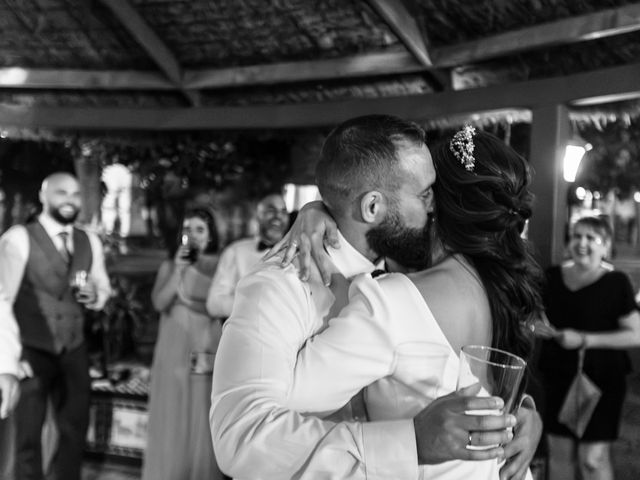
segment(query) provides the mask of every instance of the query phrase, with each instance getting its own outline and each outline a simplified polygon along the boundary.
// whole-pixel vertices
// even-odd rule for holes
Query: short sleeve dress
[[[593,283],[574,291],[570,290],[564,282],[560,265],[547,270],[544,298],[547,315],[551,324],[560,329],[573,329],[589,332],[613,331],[619,328],[619,318],[637,309],[631,284],[626,274],[616,271],[607,272]],[[626,376],[630,371],[631,362],[626,351],[605,348],[599,349],[586,349],[584,371],[602,390],[602,396],[582,437],[581,441],[612,441],[618,437],[621,411],[626,389]],[[544,340],[541,347],[539,365],[546,398],[544,417],[545,430],[549,433],[575,438],[571,431],[556,420],[564,399],[577,369],[578,350],[566,350],[553,340]]]

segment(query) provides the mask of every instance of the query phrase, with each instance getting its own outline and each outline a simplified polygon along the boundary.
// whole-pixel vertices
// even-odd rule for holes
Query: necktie
[[[260,240],[257,246],[257,251],[261,252],[269,249],[274,245],[268,245],[264,242],[261,240]]]
[[[62,245],[60,249],[59,247],[59,252],[64,259],[65,263],[69,264],[71,257],[71,253],[69,249],[67,241],[68,239],[68,232],[63,231],[58,234],[60,238]]]

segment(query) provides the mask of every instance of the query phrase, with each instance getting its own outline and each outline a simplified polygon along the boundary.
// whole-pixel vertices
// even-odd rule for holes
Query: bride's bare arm
[[[324,246],[330,246],[334,248],[340,248],[338,237],[338,230],[335,222],[324,205],[321,201],[314,201],[306,204],[301,208],[294,223],[286,235],[267,252],[265,260],[284,250],[282,265],[285,266],[291,263],[297,255],[299,266],[299,277],[305,281],[309,278],[311,263],[314,262],[320,272],[325,285],[329,285],[331,281],[332,265],[331,260],[326,251]]]

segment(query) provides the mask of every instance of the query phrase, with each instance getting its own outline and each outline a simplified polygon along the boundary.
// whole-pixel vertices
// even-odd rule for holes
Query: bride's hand
[[[512,441],[504,445],[506,461],[500,471],[500,480],[523,480],[526,476],[529,466],[535,455],[540,438],[541,438],[543,426],[541,418],[535,407],[535,404],[530,396],[526,396],[516,414],[517,424],[514,430],[514,437]]]
[[[310,272],[311,262],[314,262],[320,272],[325,285],[329,285],[331,281],[331,275],[333,271],[331,260],[325,249],[325,245],[340,249],[336,224],[321,201],[314,201],[306,204],[299,212],[295,221],[286,235],[268,251],[264,258],[266,260],[278,253],[284,251],[282,266],[289,265],[296,256],[298,257],[299,269],[299,277],[304,281],[308,280]]]

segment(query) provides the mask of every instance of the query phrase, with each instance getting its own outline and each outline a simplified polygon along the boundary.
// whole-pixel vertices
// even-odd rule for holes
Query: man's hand
[[[481,385],[476,384],[442,397],[438,398],[414,417],[414,422],[419,464],[436,464],[451,460],[483,460],[505,458],[505,453],[501,445],[510,441],[512,437],[510,428],[515,426],[516,418],[511,415],[469,415],[464,412],[474,410],[497,410],[503,408],[503,401],[498,397],[476,397]],[[489,447],[485,450],[477,450],[467,449],[470,445],[477,447]]]
[[[91,305],[97,301],[97,290],[94,282],[89,279],[85,284],[79,287],[75,295],[76,300],[79,303],[86,305]]]
[[[540,416],[536,410],[535,405],[531,397],[526,396],[517,412],[517,424],[514,439],[504,447],[506,462],[501,469],[500,474],[500,480],[519,480],[524,479],[528,468],[535,454],[543,429],[543,423]]]
[[[6,419],[15,407],[19,398],[19,383],[17,377],[11,374],[0,374],[0,419]]]

